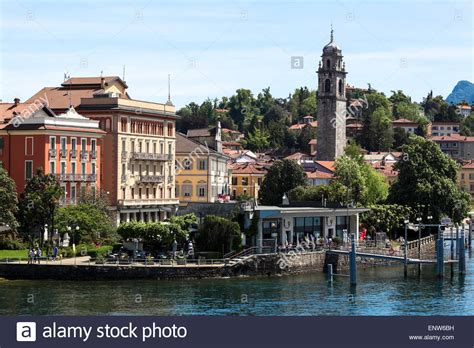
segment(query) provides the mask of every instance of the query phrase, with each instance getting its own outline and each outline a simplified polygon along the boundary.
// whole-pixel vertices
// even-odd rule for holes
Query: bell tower
[[[343,63],[341,50],[334,41],[333,30],[331,26],[331,40],[323,49],[318,71],[317,114],[317,160],[333,161],[344,153],[344,148],[346,144],[346,95],[345,91],[346,79],[345,63]]]

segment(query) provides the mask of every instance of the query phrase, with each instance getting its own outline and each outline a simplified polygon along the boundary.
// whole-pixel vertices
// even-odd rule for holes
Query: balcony
[[[70,157],[74,159],[77,157],[77,150],[73,149],[71,150],[70,151]]]
[[[49,158],[52,159],[56,159],[57,157],[57,150],[55,149],[49,149]]]
[[[172,154],[163,154],[149,153],[137,152],[133,152],[132,155],[132,159],[137,160],[141,160],[160,161],[165,161],[172,160]]]
[[[87,160],[88,158],[88,152],[84,150],[81,150],[80,153],[80,159],[83,160]]]
[[[65,158],[67,158],[68,151],[65,149],[60,149],[60,157],[64,159]]]
[[[159,175],[145,175],[143,176],[139,176],[137,180],[137,182],[142,183],[162,183],[164,180],[163,176]]]
[[[94,182],[98,179],[96,174],[60,174],[57,176],[60,181],[65,182]]]
[[[97,157],[97,152],[96,150],[92,150],[91,152],[90,150],[90,158],[92,159],[96,159]]]

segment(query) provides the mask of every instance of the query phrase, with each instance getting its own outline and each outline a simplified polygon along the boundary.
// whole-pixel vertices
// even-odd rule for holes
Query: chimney
[[[15,98],[14,99],[14,105],[16,106],[20,103],[20,99],[17,97]]]
[[[105,80],[103,76],[101,76],[101,88],[104,89],[105,85],[105,81],[104,83]]]

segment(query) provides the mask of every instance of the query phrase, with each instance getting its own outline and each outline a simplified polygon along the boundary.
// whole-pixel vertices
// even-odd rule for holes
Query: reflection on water
[[[266,278],[213,279],[169,281],[105,281],[78,282],[57,280],[53,281],[0,281],[0,315],[36,314],[43,315],[224,315],[474,315],[474,259],[467,254],[467,276],[459,277],[455,266],[452,278],[448,265],[445,279],[440,281],[435,278],[434,266],[423,266],[423,274],[419,278],[416,266],[411,266],[408,279],[403,279],[403,267],[396,266],[359,270],[357,288],[351,290],[348,277],[336,277],[331,287],[323,274],[318,273]]]

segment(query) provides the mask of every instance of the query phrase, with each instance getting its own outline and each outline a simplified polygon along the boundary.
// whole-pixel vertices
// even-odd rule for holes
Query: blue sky
[[[192,101],[201,102],[205,99],[232,95],[237,88],[250,88],[255,94],[269,85],[274,96],[285,97],[300,85],[316,89],[316,70],[322,48],[329,40],[330,24],[334,24],[335,40],[344,53],[349,84],[365,88],[369,82],[373,87],[389,94],[391,90],[401,89],[419,102],[432,88],[435,94],[448,95],[458,80],[473,80],[473,10],[471,1],[285,1],[219,1],[97,0],[93,1],[1,0],[0,33],[0,98],[5,102],[17,97],[25,100],[42,87],[60,85],[65,72],[77,76],[121,75],[125,64],[130,96],[137,99],[165,102],[167,97],[167,74],[172,76],[172,100],[178,108]],[[291,69],[291,56],[303,56],[304,69]]]

